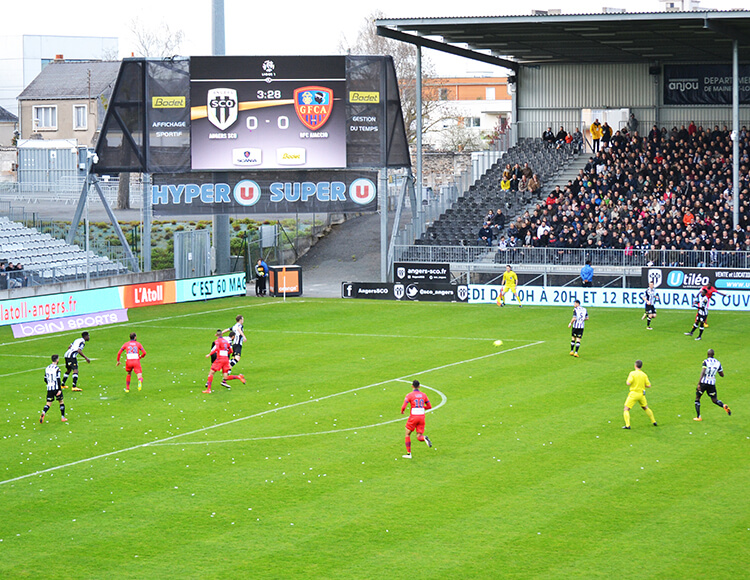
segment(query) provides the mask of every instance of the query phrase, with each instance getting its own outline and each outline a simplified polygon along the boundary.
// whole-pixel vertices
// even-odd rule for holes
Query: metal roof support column
[[[423,100],[422,65],[422,47],[416,44],[416,84],[415,88],[416,94],[416,163],[415,186],[417,206],[412,208],[413,220],[417,227],[416,231],[420,233],[424,232],[425,224],[424,225],[425,213],[422,203],[423,197]]]
[[[733,128],[732,134],[733,140],[733,162],[732,166],[733,202],[733,226],[736,230],[739,226],[739,122],[739,53],[738,41],[735,37],[733,41],[733,73],[732,90],[733,108],[732,106]]]

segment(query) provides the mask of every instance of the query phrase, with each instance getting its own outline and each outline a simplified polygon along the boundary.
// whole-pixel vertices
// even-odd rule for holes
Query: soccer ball
[[[501,346],[503,345],[503,341],[498,339],[499,340],[494,341],[493,345],[494,344],[496,346]]]

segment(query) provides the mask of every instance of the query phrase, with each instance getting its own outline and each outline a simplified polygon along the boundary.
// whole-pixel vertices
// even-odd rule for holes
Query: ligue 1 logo
[[[255,205],[260,200],[261,194],[261,190],[259,186],[256,182],[249,180],[242,180],[235,185],[233,192],[234,200],[240,205],[247,207]]]
[[[353,181],[349,187],[349,195],[351,200],[360,205],[366,205],[373,201],[378,193],[374,183],[370,180],[365,178],[358,178]]]
[[[208,90],[207,97],[207,116],[209,121],[220,130],[224,131],[230,127],[237,119],[238,115],[238,98],[236,90],[227,88],[217,88]]]
[[[293,96],[295,111],[301,122],[309,129],[315,131],[319,130],[328,120],[331,114],[333,99],[333,90],[329,88],[314,86],[295,88]]]

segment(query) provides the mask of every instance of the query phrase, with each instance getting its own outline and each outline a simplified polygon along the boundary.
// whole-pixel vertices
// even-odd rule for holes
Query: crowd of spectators
[[[750,133],[744,125],[738,136],[740,153],[740,225],[732,228],[732,141],[728,127],[705,128],[692,124],[669,130],[654,126],[644,138],[637,132],[637,121],[633,118],[627,123],[633,130],[624,128],[613,133],[610,139],[600,135],[601,147],[590,158],[584,169],[564,187],[557,187],[534,209],[519,217],[500,235],[501,230],[494,232],[499,244],[507,247],[538,246],[565,248],[622,249],[626,251],[659,250],[750,251],[750,179],[748,175],[750,164]]]
[[[507,163],[500,180],[500,191],[521,192],[519,193],[529,192],[533,194],[537,192],[541,189],[541,182],[539,176],[533,172],[528,163],[520,164],[517,163],[512,166]]]
[[[579,128],[576,128],[572,133],[568,133],[561,125],[557,133],[553,132],[551,127],[549,127],[542,133],[542,140],[557,149],[559,149],[566,144],[571,144],[576,151],[580,153],[583,148],[584,138]]]

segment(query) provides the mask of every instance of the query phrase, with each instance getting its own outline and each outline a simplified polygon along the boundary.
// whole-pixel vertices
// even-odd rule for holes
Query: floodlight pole
[[[213,231],[212,237],[215,261],[215,274],[228,274],[230,269],[230,225],[229,214],[215,214],[212,221]],[[226,54],[225,43],[225,21],[224,0],[212,0],[212,55],[217,56],[222,56]]]
[[[732,86],[733,106],[733,129],[732,133],[733,149],[732,177],[733,195],[733,228],[736,229],[740,226],[739,215],[739,166],[740,162],[739,157],[739,70],[738,41],[735,37],[733,40],[733,82]]]

